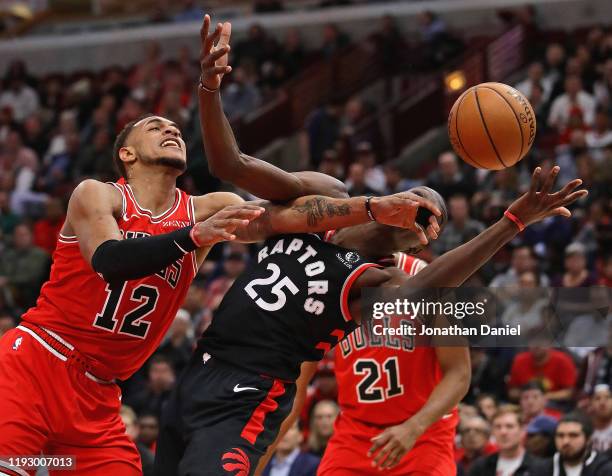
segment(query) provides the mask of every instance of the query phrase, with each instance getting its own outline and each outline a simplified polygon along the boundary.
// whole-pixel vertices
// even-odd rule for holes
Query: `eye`
[[[160,130],[160,127],[156,126],[155,126],[151,128],[150,127],[149,131],[158,130]]]

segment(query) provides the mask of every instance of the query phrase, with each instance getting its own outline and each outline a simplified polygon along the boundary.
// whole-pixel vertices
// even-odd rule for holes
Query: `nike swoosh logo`
[[[236,384],[233,390],[236,393],[241,392],[246,390],[250,390],[259,391],[259,389],[252,387],[240,387],[239,384]]]

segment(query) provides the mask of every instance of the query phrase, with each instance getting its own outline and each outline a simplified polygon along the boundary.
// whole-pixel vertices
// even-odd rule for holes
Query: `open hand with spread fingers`
[[[420,242],[425,246],[428,242],[428,238],[433,240],[437,238],[440,231],[440,227],[437,218],[441,216],[441,210],[431,201],[411,192],[402,192],[397,194],[381,197],[371,197],[370,202],[371,209],[375,220],[382,224],[394,226],[409,229],[415,232],[419,238]],[[429,225],[424,229],[421,225],[416,222],[417,214],[420,208],[425,208],[432,214],[429,218]]]
[[[512,203],[508,209],[506,216],[511,219],[517,218],[519,228],[525,227],[551,216],[571,217],[571,213],[567,207],[588,194],[588,190],[575,190],[582,184],[582,180],[576,179],[569,182],[557,192],[552,193],[553,186],[561,167],[555,166],[542,182],[542,170],[540,166],[534,170],[529,191]]]
[[[223,75],[231,72],[232,68],[228,64],[228,57],[230,49],[231,27],[231,23],[227,22],[217,24],[213,32],[210,33],[211,20],[210,16],[206,13],[200,32],[201,42],[200,59],[201,73],[200,84],[208,91],[215,91],[220,87]]]
[[[196,223],[193,228],[191,236],[195,243],[200,247],[208,247],[222,241],[231,241],[236,239],[235,231],[239,228],[244,228],[252,221],[259,217],[266,209],[258,206],[247,204],[233,205],[225,207],[204,221]]]

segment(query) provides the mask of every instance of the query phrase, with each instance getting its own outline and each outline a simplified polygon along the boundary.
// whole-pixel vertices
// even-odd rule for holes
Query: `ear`
[[[131,164],[136,161],[137,155],[136,157],[136,152],[133,146],[124,146],[119,149],[119,157],[122,162],[124,162],[124,165]]]

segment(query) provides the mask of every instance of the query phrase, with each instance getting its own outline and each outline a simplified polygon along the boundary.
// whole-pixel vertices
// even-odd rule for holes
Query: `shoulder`
[[[226,206],[237,205],[244,203],[244,200],[237,194],[229,192],[215,192],[199,196],[193,196],[193,200],[195,213],[195,217],[196,221],[201,221],[206,219]]]
[[[72,193],[70,200],[71,204],[82,204],[86,205],[93,204],[99,204],[101,200],[104,203],[110,204],[113,208],[121,208],[123,199],[121,193],[118,188],[108,183],[101,182],[93,179],[86,179],[79,183]]]

